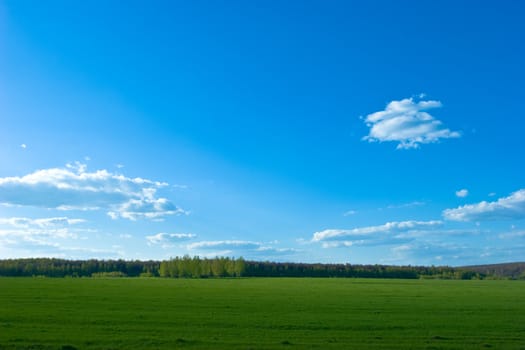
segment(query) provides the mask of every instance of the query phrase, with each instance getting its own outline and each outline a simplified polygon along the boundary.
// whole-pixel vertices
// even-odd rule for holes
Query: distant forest
[[[468,268],[456,268],[445,266],[401,266],[379,265],[327,264],[290,263],[262,261],[246,261],[242,258],[234,259],[225,257],[205,258],[184,256],[164,261],[93,260],[69,260],[49,258],[14,259],[0,260],[0,276],[51,277],[154,277],[177,278],[209,278],[232,277],[334,277],[357,278],[444,279],[488,279],[501,278],[524,279],[525,273],[516,274],[516,264],[513,264],[513,272],[510,276],[505,274],[504,264],[499,265],[501,269],[483,269],[478,266],[474,269]],[[522,272],[525,268],[525,264],[521,264]]]

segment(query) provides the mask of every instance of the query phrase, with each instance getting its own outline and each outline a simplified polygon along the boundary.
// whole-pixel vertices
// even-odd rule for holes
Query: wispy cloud
[[[455,192],[456,196],[460,198],[464,198],[468,196],[469,192],[467,189],[462,189],[460,190],[459,190]]]
[[[447,209],[443,211],[443,217],[448,220],[459,221],[484,221],[525,219],[525,189],[520,189],[509,196],[501,198],[496,201],[490,202],[484,201],[474,204],[465,205],[454,209]]]
[[[426,238],[436,233],[436,228],[441,227],[442,221],[405,221],[401,222],[390,222],[382,225],[362,227],[351,229],[330,229],[314,233],[311,243],[321,243],[322,248],[354,247],[355,246],[381,246],[408,243],[421,238]]]
[[[420,264],[443,264],[443,261],[449,262],[457,261],[461,258],[471,258],[475,253],[465,245],[446,242],[410,242],[412,243],[403,244],[391,248],[392,256],[386,259],[386,262],[391,263],[401,262],[406,263],[412,261],[416,261]],[[478,258],[481,253],[482,252],[478,252]]]
[[[383,142],[390,141],[398,143],[397,148],[402,149],[419,148],[421,144],[435,143],[441,139],[454,138],[460,137],[460,133],[444,127],[441,121],[436,119],[426,111],[428,110],[442,107],[442,102],[430,100],[424,101],[415,101],[412,97],[398,101],[394,100],[387,104],[386,109],[367,115],[365,122],[370,129],[369,134],[362,139],[371,142]]]
[[[9,217],[7,218],[0,218],[0,249],[4,258],[9,257],[57,257],[73,259],[78,258],[91,258],[95,257],[106,258],[122,258],[125,254],[121,251],[117,251],[84,246],[78,244],[80,239],[85,239],[88,234],[92,234],[98,231],[84,226],[85,220],[81,219],[64,217],[35,218],[19,217]]]
[[[116,207],[116,210],[107,212],[112,219],[123,218],[131,220],[143,219],[144,218],[158,220],[162,220],[165,216],[174,215],[189,214],[189,212],[183,210],[165,198],[155,198],[153,193],[151,194],[139,199],[131,199]]]
[[[6,225],[19,228],[37,227],[42,228],[47,228],[57,226],[72,225],[82,223],[86,221],[83,219],[73,219],[66,217],[59,217],[43,218],[35,219],[23,217],[11,217],[9,218],[0,218],[0,225]]]
[[[522,244],[515,244],[511,246],[480,246],[467,242],[447,242],[436,240],[437,241],[418,242],[414,242],[397,246],[391,249],[392,256],[387,259],[389,263],[400,262],[406,264],[407,262],[425,265],[436,264],[444,264],[454,266],[461,266],[479,264],[490,262],[495,263],[512,261],[522,256],[525,246]]]
[[[208,257],[233,255],[242,256],[249,259],[262,259],[279,260],[281,257],[293,255],[300,251],[292,248],[283,248],[274,246],[275,242],[265,243],[252,241],[236,240],[219,240],[215,241],[205,241],[195,242],[187,245],[187,250],[198,253],[203,256]]]
[[[261,243],[249,241],[237,240],[220,240],[218,241],[202,241],[189,244],[187,248],[191,250],[229,250],[233,248],[240,249],[259,249],[262,245]]]
[[[344,211],[343,216],[347,217],[345,216],[352,216],[356,214],[358,212],[354,210],[349,210],[345,212]]]
[[[21,177],[8,177],[0,178],[0,203],[12,205],[28,206],[66,210],[92,210],[105,209],[111,218],[122,218],[133,220],[144,218],[157,220],[169,215],[175,215],[187,213],[173,204],[170,200],[157,196],[157,191],[169,184],[141,178],[131,178],[104,170],[89,172],[85,164],[77,162],[62,168],[54,168],[39,170]]]
[[[66,242],[71,242],[77,239],[81,234],[90,233],[91,230],[76,226],[86,221],[79,219],[73,219],[65,217],[37,218],[13,217],[8,218],[0,218],[0,245],[3,249],[5,257],[13,253],[13,256],[49,256],[55,254],[65,254],[66,249],[61,245]]]
[[[62,242],[50,241],[40,237],[26,237],[21,240],[14,240],[0,236],[0,251],[2,251],[4,257],[20,258],[23,257],[51,257],[73,259],[90,259],[94,258],[109,259],[122,259],[126,254],[120,250],[114,250],[95,248],[90,248],[79,246],[70,246]]]
[[[393,234],[432,227],[437,227],[442,225],[442,221],[404,221],[400,222],[389,222],[385,224],[376,226],[361,227],[352,229],[329,229],[317,232],[314,233],[312,240],[313,242],[334,241],[354,241],[362,239],[370,239],[370,237],[379,234]]]
[[[154,235],[146,236],[146,239],[149,245],[160,245],[164,248],[172,247],[176,243],[189,240],[197,237],[197,234],[185,233],[159,233]]]
[[[44,237],[53,239],[57,238],[61,239],[70,238],[75,238],[82,232],[90,231],[88,229],[74,228],[71,226],[80,224],[86,221],[82,219],[73,219],[65,217],[37,218],[39,219],[20,217],[11,217],[9,218],[0,218],[0,236],[13,242],[21,240],[30,241]]]
[[[410,202],[399,204],[388,205],[387,208],[388,209],[399,209],[404,208],[417,207],[426,205],[426,202],[422,201],[414,201]]]
[[[524,238],[525,240],[525,231],[521,230],[522,231],[515,231],[503,233],[498,236],[501,239],[509,239]]]

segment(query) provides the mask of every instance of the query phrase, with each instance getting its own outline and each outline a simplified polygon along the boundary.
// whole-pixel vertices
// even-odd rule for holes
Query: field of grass
[[[0,278],[0,349],[221,349],[484,349],[525,349],[525,281],[464,281],[282,278],[220,279],[100,279]]]

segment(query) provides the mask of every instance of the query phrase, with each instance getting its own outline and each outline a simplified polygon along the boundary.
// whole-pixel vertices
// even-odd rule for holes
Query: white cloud
[[[211,259],[218,257],[231,257],[235,255],[234,251],[230,250],[222,250],[220,251],[211,251],[203,252],[199,253],[199,257]]]
[[[11,205],[29,206],[65,210],[92,210],[105,209],[112,218],[125,218],[131,220],[143,218],[159,220],[168,215],[188,214],[167,199],[157,196],[157,191],[169,184],[141,178],[132,178],[102,170],[88,172],[85,164],[77,162],[73,164],[67,164],[65,168],[54,168],[39,170],[21,177],[8,177],[0,178],[0,203]]]
[[[501,239],[512,239],[521,238],[525,238],[525,231],[515,231],[513,232],[509,232],[500,234],[499,237]]]
[[[354,210],[348,210],[350,211],[345,211],[347,212],[343,213],[343,216],[351,216],[356,214],[358,212]]]
[[[442,225],[442,221],[404,221],[402,222],[390,222],[382,225],[356,228],[352,229],[329,229],[317,232],[314,233],[312,240],[313,242],[332,241],[358,241],[364,239],[368,239],[372,236],[380,234],[393,234],[432,227],[436,227]]]
[[[28,146],[24,143],[23,143],[19,146],[23,149],[26,149],[27,147]]]
[[[0,225],[6,225],[19,228],[27,228],[33,226],[41,228],[45,228],[57,226],[72,225],[85,222],[85,219],[72,219],[65,217],[57,217],[34,219],[22,217],[11,217],[9,218],[0,218]]]
[[[195,238],[196,236],[195,234],[185,233],[159,233],[154,235],[146,236],[146,240],[148,241],[148,245],[162,245],[164,248],[171,247],[173,243],[181,241],[189,240]]]
[[[108,214],[113,220],[119,217],[128,219],[133,221],[139,219],[144,218],[156,220],[162,219],[164,216],[171,215],[178,215],[183,214],[188,215],[189,213],[175,206],[175,205],[165,198],[144,198],[140,199],[131,199],[117,207],[117,211],[109,211]]]
[[[487,221],[511,219],[525,219],[525,189],[521,189],[506,197],[500,198],[496,201],[491,202],[483,201],[479,203],[466,205],[453,209],[447,209],[443,211],[444,218],[448,220],[459,221]]]
[[[216,250],[223,250],[235,248],[238,249],[259,249],[262,245],[261,243],[249,241],[235,240],[220,240],[218,241],[204,241],[192,243],[187,246],[188,249],[193,250],[207,250],[211,249]]]
[[[420,264],[430,265],[431,264],[442,264],[441,261],[456,261],[460,258],[469,256],[473,251],[466,246],[448,242],[412,242],[412,243],[396,246],[391,249],[392,255],[388,260],[390,263],[395,262],[403,261],[404,263],[416,261]]]
[[[389,205],[388,204],[387,209],[398,209],[405,208],[416,207],[426,205],[426,202],[420,201],[411,201],[413,202],[404,203],[396,205]]]
[[[2,237],[14,241],[18,241],[19,239],[26,240],[33,240],[37,237],[47,237],[55,239],[76,238],[78,237],[77,232],[72,230],[68,228],[63,228],[43,229],[33,228],[17,229],[13,228],[11,229],[0,229],[0,237]]]
[[[443,107],[441,102],[432,100],[424,101],[416,101],[412,98],[396,101],[390,101],[384,110],[367,115],[365,121],[370,130],[368,135],[362,138],[370,142],[383,142],[387,141],[398,142],[397,149],[403,149],[418,148],[422,144],[433,143],[437,142],[441,139],[460,137],[460,133],[443,127],[442,122],[436,119],[426,111],[431,109]]]
[[[77,227],[86,220],[64,217],[37,218],[17,217],[11,217],[9,218],[0,218],[0,246],[3,250],[5,258],[9,256],[18,258],[23,257],[59,257],[72,259],[77,258],[91,258],[98,256],[106,258],[119,256],[123,257],[122,253],[116,256],[114,252],[103,249],[91,248],[75,246],[73,242],[78,242],[78,239],[84,239],[83,234],[96,232],[90,228]]]
[[[71,226],[86,222],[82,219],[73,219],[65,217],[61,217],[41,218],[37,219],[22,217],[11,217],[9,218],[0,218],[0,237],[12,243],[21,242],[30,242],[41,241],[49,239],[56,239],[77,238],[78,234],[87,230],[80,228],[73,228]]]
[[[438,239],[443,239],[443,236],[452,236],[467,235],[466,231],[445,230],[439,229],[442,225],[442,221],[404,221],[402,222],[391,222],[381,225],[355,228],[346,230],[338,229],[330,229],[314,233],[311,243],[320,243],[323,248],[353,247],[355,246],[364,247],[394,245],[404,244],[416,241],[425,240],[438,236]]]
[[[215,241],[204,241],[192,243],[187,245],[188,250],[201,253],[199,254],[205,257],[226,256],[230,255],[242,256],[249,259],[264,260],[278,260],[283,257],[284,257],[293,255],[300,251],[292,248],[282,248],[273,246],[276,242],[263,243],[251,241],[237,240],[219,240]]]
[[[104,259],[122,259],[126,254],[122,251],[118,251],[95,248],[90,248],[75,246],[71,246],[56,242],[51,242],[45,239],[37,237],[28,237],[21,240],[16,240],[4,239],[0,236],[0,250],[5,258],[40,257],[51,257],[69,259],[91,259],[95,258]]]
[[[459,190],[455,192],[456,196],[460,198],[464,198],[468,196],[469,192],[467,189],[462,189],[460,190]]]

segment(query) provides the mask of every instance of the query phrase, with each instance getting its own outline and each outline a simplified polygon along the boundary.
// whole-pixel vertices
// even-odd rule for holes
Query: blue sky
[[[525,197],[523,120],[525,41],[524,5],[514,0],[494,3],[407,1],[329,1],[229,1],[146,2],[88,1],[0,1],[0,258],[43,256],[82,258],[163,259],[184,254],[206,256],[223,255],[277,261],[458,265],[525,260]]]

